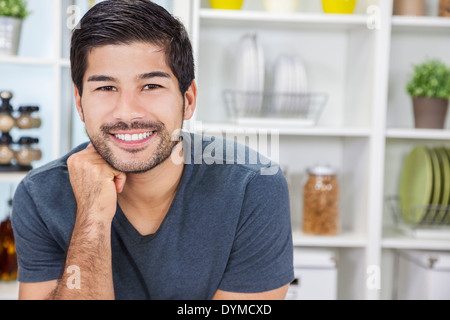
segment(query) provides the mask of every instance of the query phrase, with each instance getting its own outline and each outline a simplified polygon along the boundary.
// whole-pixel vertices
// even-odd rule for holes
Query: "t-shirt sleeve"
[[[51,236],[44,221],[43,221],[35,204],[27,189],[26,184],[22,181],[17,188],[14,197],[12,215],[12,222],[18,259],[18,280],[21,282],[39,282],[53,280],[60,278],[62,268],[64,265],[65,253]]]
[[[288,190],[287,183],[282,173],[280,169],[276,175],[266,175],[256,174],[248,184],[244,198],[241,214],[228,264],[221,282],[219,289],[227,292],[254,293],[273,290],[288,284],[294,280],[293,256],[293,249]]]

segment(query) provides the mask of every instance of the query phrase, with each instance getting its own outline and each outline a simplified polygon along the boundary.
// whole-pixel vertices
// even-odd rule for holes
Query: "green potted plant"
[[[27,2],[24,0],[0,0],[0,55],[17,55],[23,19],[28,16],[29,12],[27,10]]]
[[[444,128],[450,94],[450,67],[443,62],[437,59],[431,59],[414,66],[414,73],[407,85],[407,91],[413,100],[414,115],[416,128],[423,128],[440,129]]]

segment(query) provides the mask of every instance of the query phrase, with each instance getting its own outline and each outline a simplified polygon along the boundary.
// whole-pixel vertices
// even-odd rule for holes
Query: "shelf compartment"
[[[309,127],[316,125],[328,99],[327,94],[318,93],[296,94],[273,93],[261,92],[246,92],[230,90],[226,90],[223,94],[224,99],[230,121],[242,125],[246,125],[262,124],[278,126]]]

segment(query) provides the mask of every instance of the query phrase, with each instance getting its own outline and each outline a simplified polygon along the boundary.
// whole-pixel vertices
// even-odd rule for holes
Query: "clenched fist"
[[[70,181],[77,204],[77,216],[82,215],[86,218],[91,221],[111,222],[115,214],[117,205],[117,194],[122,192],[126,179],[126,174],[119,172],[111,167],[97,152],[90,143],[86,149],[78,153],[72,155],[67,161]]]

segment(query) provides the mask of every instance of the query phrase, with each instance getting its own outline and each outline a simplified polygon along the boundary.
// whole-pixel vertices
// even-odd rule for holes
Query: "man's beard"
[[[162,122],[155,121],[150,122],[133,122],[130,124],[123,122],[118,122],[114,124],[106,124],[101,126],[100,133],[94,136],[89,136],[93,146],[102,158],[114,169],[120,172],[137,174],[140,173],[144,173],[154,168],[168,159],[171,155],[172,151],[179,141],[176,137],[172,138]],[[146,160],[133,160],[128,162],[124,162],[117,158],[106,142],[107,141],[112,141],[111,132],[117,131],[136,130],[142,130],[157,133],[156,138],[160,140],[154,153]],[[143,152],[143,148],[126,151],[132,154]]]

